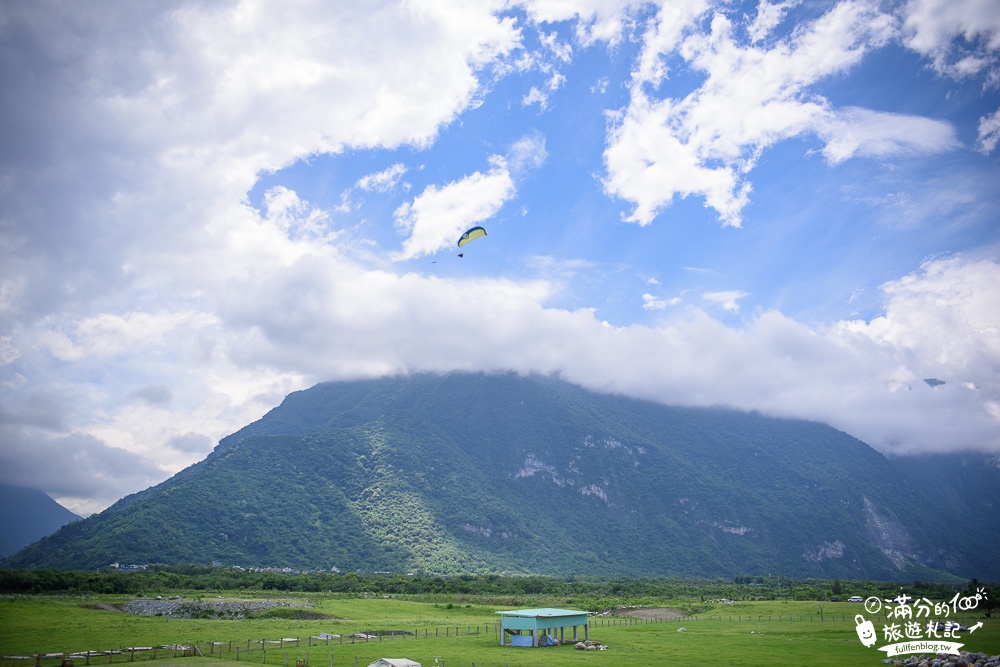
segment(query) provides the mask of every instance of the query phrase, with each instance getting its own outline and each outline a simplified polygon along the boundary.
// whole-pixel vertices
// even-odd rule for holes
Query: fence
[[[351,664],[338,649],[337,663],[328,647],[377,642],[392,642],[489,634],[497,635],[500,631],[500,623],[489,623],[481,625],[450,626],[411,631],[398,629],[357,631],[347,635],[327,633],[300,638],[250,639],[240,642],[230,640],[195,643],[179,643],[150,646],[58,653],[42,653],[25,656],[0,656],[0,667],[84,667],[167,658],[199,656],[290,667],[290,658],[296,667],[310,667],[310,653],[302,649],[317,648],[313,653],[313,667],[338,667]],[[812,615],[737,615],[715,614],[650,618],[630,617],[591,617],[588,622],[590,630],[658,624],[674,624],[698,622],[771,623],[812,622],[834,622],[854,624],[854,615],[828,613]],[[957,616],[946,620],[970,622],[971,617]],[[868,619],[876,623],[888,622],[886,617],[879,616]],[[289,648],[296,648],[294,657],[290,657]],[[358,667],[358,658],[354,657],[354,666]]]
[[[126,662],[133,662],[137,660],[154,660],[160,658],[173,658],[203,655],[196,644],[166,644],[162,645],[139,647],[126,647],[109,650],[92,650],[58,653],[41,653],[28,656],[0,656],[0,664],[6,667],[49,667],[56,665],[63,667],[72,667],[82,665],[99,665]]]

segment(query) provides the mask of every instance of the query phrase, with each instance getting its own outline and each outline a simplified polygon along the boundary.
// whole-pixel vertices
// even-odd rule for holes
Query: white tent
[[[369,664],[369,667],[422,667],[420,663],[406,658],[379,658],[379,659]]]

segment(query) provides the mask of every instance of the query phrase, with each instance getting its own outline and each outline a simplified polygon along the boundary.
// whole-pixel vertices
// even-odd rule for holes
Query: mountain
[[[98,515],[68,525],[8,559],[7,567],[96,568],[113,563],[219,563],[227,565],[435,573],[502,572],[562,575],[681,576],[711,577],[769,573],[800,577],[896,579],[997,578],[1000,568],[991,556],[997,534],[983,531],[975,514],[943,511],[935,494],[946,481],[926,489],[902,473],[895,463],[853,437],[821,424],[718,409],[681,408],[588,391],[552,377],[456,373],[321,384],[292,394],[260,420],[223,439],[206,459],[156,486],[123,499]]]
[[[903,456],[891,459],[903,476],[916,486],[926,491],[931,497],[930,511],[954,517],[972,517],[978,530],[995,542],[1000,535],[1000,455],[969,451]]]
[[[53,532],[68,523],[81,518],[59,504],[41,490],[0,484],[0,557],[11,555],[24,547]]]

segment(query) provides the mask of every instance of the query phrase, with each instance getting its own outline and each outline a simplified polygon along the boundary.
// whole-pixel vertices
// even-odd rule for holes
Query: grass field
[[[692,617],[651,622],[618,618],[591,619],[590,638],[609,646],[607,651],[578,651],[569,644],[557,647],[533,648],[501,647],[495,629],[496,611],[510,606],[468,603],[463,600],[428,602],[397,599],[364,599],[290,593],[286,598],[325,618],[313,620],[274,617],[243,620],[186,619],[129,615],[113,608],[127,598],[107,596],[20,596],[0,599],[0,656],[24,656],[118,649],[124,647],[176,644],[196,645],[203,657],[174,658],[171,651],[160,650],[155,667],[262,664],[295,667],[300,660],[312,667],[364,667],[378,657],[408,657],[428,666],[480,667],[579,666],[627,667],[669,664],[762,666],[785,665],[834,666],[880,664],[886,654],[862,645],[855,631],[854,613],[864,612],[860,605],[845,603],[785,602],[746,602],[709,607]],[[985,624],[959,640],[966,650],[1000,654],[1000,623],[973,613],[960,620],[969,627],[981,620]],[[128,663],[134,656],[128,653],[76,658],[74,666]],[[387,632],[391,629],[409,634],[353,643],[347,637],[358,632]],[[518,601],[517,607],[567,606],[551,600]],[[285,638],[298,638],[298,644],[266,644],[266,664],[260,641]],[[321,633],[341,634],[346,639],[327,642],[308,639]],[[4,667],[34,667],[34,661],[3,659]],[[43,660],[43,667],[59,666],[61,659]],[[135,661],[149,661],[150,652],[134,655]]]

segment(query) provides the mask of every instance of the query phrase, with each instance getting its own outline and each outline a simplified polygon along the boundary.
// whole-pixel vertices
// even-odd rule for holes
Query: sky
[[[1000,449],[1000,0],[827,1],[597,0],[220,1],[8,0],[0,4],[0,472],[0,482],[40,488],[79,515],[94,513],[203,459],[224,436],[263,416],[289,393],[321,382],[421,372],[476,371],[553,374],[588,388],[676,405],[719,406],[824,422],[889,455]],[[489,233],[458,249],[461,232],[478,224]]]

